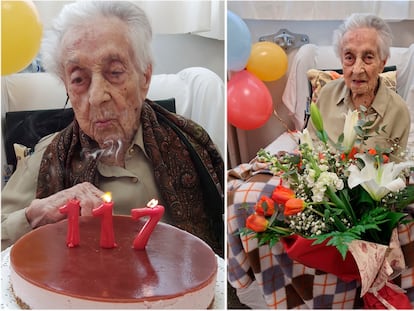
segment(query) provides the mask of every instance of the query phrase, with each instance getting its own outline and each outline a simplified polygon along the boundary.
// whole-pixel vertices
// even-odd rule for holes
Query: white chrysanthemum
[[[342,179],[338,178],[335,183],[334,185],[337,190],[342,190],[344,187],[344,183]]]
[[[313,192],[312,200],[315,202],[321,202],[323,201],[325,196],[325,192],[328,187],[334,187],[338,190],[342,190],[344,186],[343,181],[334,173],[325,171],[320,174],[320,175],[318,179],[312,187],[312,194]]]
[[[329,166],[324,164],[322,165],[319,166],[319,167],[322,172],[325,172],[329,170]]]
[[[326,187],[323,183],[317,182],[312,188],[312,194],[313,192],[312,200],[315,202],[320,202],[324,201],[325,195]]]
[[[309,187],[312,187],[314,185],[316,173],[315,170],[311,169],[309,169],[308,174],[303,177],[305,177],[304,181],[308,184]]]
[[[325,191],[321,191],[321,189],[318,189],[318,191],[313,191],[314,195],[312,197],[312,201],[315,202],[320,202],[324,201],[324,195]]]

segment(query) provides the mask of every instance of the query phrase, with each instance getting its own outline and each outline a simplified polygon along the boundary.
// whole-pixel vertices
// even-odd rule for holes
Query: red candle
[[[117,246],[115,242],[114,232],[113,227],[113,218],[112,213],[113,207],[113,203],[111,200],[111,194],[108,192],[103,195],[102,197],[104,201],[100,206],[92,210],[92,216],[101,216],[101,225],[100,246],[103,248],[113,248]]]
[[[152,199],[151,201],[147,203],[147,206],[143,208],[139,208],[131,209],[131,213],[132,219],[137,220],[142,217],[149,216],[149,218],[144,225],[135,238],[133,244],[134,249],[140,250],[144,250],[150,237],[150,236],[154,229],[156,225],[162,217],[164,213],[164,206],[158,205],[158,201],[156,199]]]
[[[79,245],[80,240],[79,227],[79,217],[80,205],[80,201],[76,199],[69,199],[65,205],[59,208],[59,212],[63,214],[67,214],[68,224],[66,243],[67,246],[71,248]]]

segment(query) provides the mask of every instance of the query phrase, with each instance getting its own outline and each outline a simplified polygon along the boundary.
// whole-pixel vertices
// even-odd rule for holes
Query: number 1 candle
[[[112,214],[113,208],[113,204],[112,200],[111,193],[107,192],[102,197],[104,201],[100,206],[92,210],[92,216],[101,216],[101,225],[100,246],[103,248],[113,248],[117,246],[115,242]]]
[[[71,248],[79,245],[80,240],[79,227],[79,217],[80,205],[80,201],[74,198],[67,201],[67,204],[59,208],[59,212],[63,214],[67,214],[68,224],[67,232],[66,245]]]
[[[164,206],[158,205],[158,201],[156,199],[152,199],[152,200],[148,202],[146,207],[140,208],[131,209],[131,213],[132,219],[137,220],[142,217],[149,216],[149,218],[144,225],[135,238],[133,244],[134,249],[140,250],[144,250],[147,244],[151,234],[155,228],[156,225],[162,217],[164,213]]]

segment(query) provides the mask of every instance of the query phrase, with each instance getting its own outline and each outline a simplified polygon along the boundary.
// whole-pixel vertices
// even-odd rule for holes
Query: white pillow
[[[159,74],[152,76],[147,98],[151,100],[160,100],[164,99],[175,98],[176,110],[177,113],[186,117],[190,117],[185,114],[185,108],[189,103],[189,92],[188,87],[185,82],[176,74]]]

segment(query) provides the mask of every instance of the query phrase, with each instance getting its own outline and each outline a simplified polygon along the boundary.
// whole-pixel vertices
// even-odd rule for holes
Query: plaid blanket
[[[228,172],[228,199],[227,210],[228,248],[228,279],[233,288],[245,288],[255,279],[262,290],[267,307],[277,309],[350,309],[363,307],[363,302],[360,296],[360,285],[358,281],[345,282],[339,279],[334,275],[310,268],[290,259],[285,252],[282,243],[277,243],[272,249],[267,245],[259,247],[256,239],[238,235],[238,229],[244,227],[247,216],[253,212],[254,205],[262,195],[270,196],[275,186],[279,184],[279,178],[269,173],[260,163],[253,161],[248,164],[242,164]],[[404,255],[407,267],[393,282],[404,290],[414,308],[414,222],[409,225],[402,225],[398,228],[399,238]],[[250,211],[240,207],[244,204],[248,204]]]

